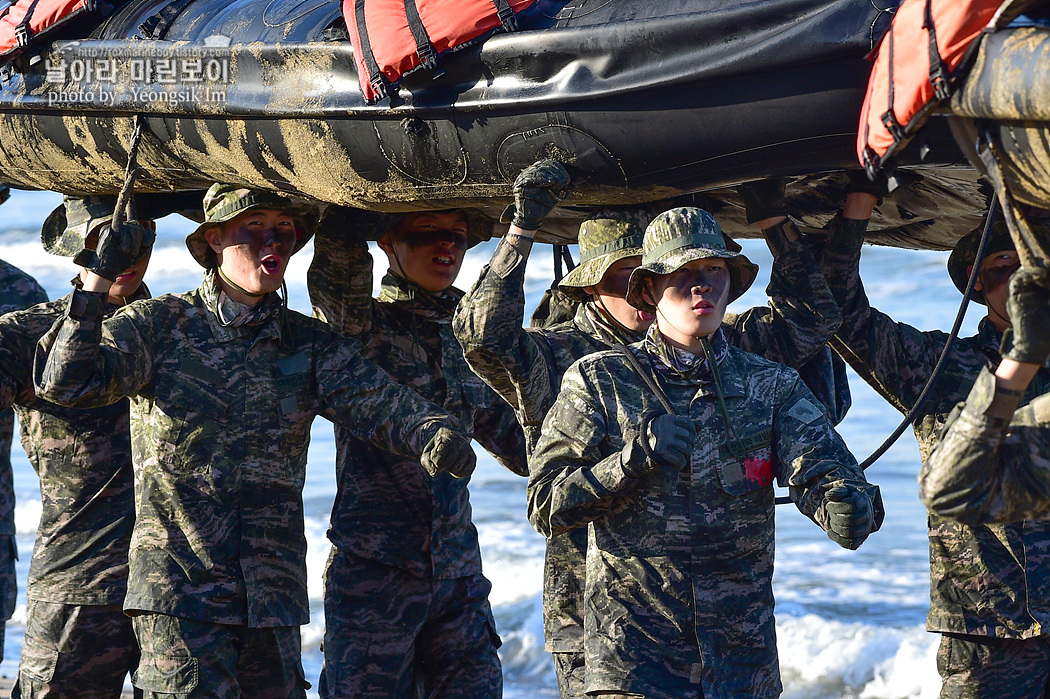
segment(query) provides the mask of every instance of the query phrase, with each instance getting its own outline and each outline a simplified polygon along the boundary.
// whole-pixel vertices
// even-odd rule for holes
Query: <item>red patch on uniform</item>
[[[773,471],[771,459],[765,455],[760,456],[746,457],[744,461],[745,477],[749,480],[756,482],[761,486],[766,486],[771,484],[773,480]]]

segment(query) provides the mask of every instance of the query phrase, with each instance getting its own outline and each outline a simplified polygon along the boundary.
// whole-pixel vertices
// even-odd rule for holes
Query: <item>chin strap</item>
[[[601,313],[606,319],[610,323],[628,337],[636,334],[638,332],[629,329],[617,320],[605,305],[598,294],[591,294],[596,301]]]
[[[217,272],[223,281],[224,281],[237,291],[253,298],[259,298],[265,296],[266,292],[261,293],[251,292],[245,289],[234,282],[226,275],[222,271],[221,267],[216,267]]]

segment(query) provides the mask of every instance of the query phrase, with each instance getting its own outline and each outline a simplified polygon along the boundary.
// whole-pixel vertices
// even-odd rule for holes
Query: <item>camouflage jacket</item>
[[[451,288],[435,296],[389,272],[383,279],[379,300],[372,299],[372,260],[365,241],[345,231],[331,231],[332,235],[318,235],[308,279],[314,314],[342,333],[362,340],[362,353],[395,379],[444,407],[464,432],[470,434],[508,469],[523,476],[526,472],[524,437],[511,409],[469,369],[451,331],[451,314],[462,293]],[[472,522],[467,479],[428,476],[416,461],[363,444],[345,428],[336,427],[338,490],[328,535],[336,546],[357,556],[403,569],[417,576],[447,579],[481,574],[481,559],[477,532]]]
[[[824,410],[793,370],[730,346],[719,351],[722,390],[735,436],[731,445],[709,371],[692,381],[655,370],[648,339],[629,348],[664,390],[677,414],[692,417],[698,432],[688,471],[659,468],[640,478],[628,477],[621,465],[621,449],[634,438],[644,413],[663,408],[620,352],[604,351],[582,359],[565,373],[560,394],[547,416],[532,462],[528,490],[530,520],[538,530],[557,533],[590,523],[586,576],[585,617],[586,691],[591,692],[629,692],[655,699],[690,697],[776,697],[781,693],[773,616],[774,492],[770,486],[775,478],[805,515],[815,519],[828,489],[839,485],[862,490],[874,499],[877,490],[866,481]]]
[[[958,405],[949,418],[940,440],[920,472],[920,496],[931,511],[973,526],[1049,518],[1050,514],[1050,394],[1041,395],[1017,410],[1011,420],[1001,420],[984,414],[995,393],[995,375],[986,367],[981,372],[965,402]],[[1050,580],[1032,582],[1041,600],[1050,594]]]
[[[144,610],[218,623],[257,627],[298,625],[309,622],[302,495],[310,427],[318,413],[390,451],[418,456],[439,426],[451,426],[445,413],[397,383],[361,356],[357,345],[322,323],[286,309],[275,293],[268,296],[256,321],[235,327],[221,325],[215,313],[218,293],[212,270],[197,291],[131,303],[105,322],[64,316],[39,343],[34,366],[34,383],[39,396],[57,403],[85,407],[108,405],[130,395],[132,402],[132,445],[135,470],[136,522],[131,547],[126,610]]]
[[[15,498],[13,484],[13,476],[10,454],[13,441],[14,415],[9,405],[0,410],[0,536],[14,536],[16,532],[14,520]],[[47,296],[43,289],[33,278],[7,262],[0,260],[0,315],[19,310],[47,301]]]
[[[574,319],[545,329],[523,328],[525,264],[534,242],[530,238],[510,234],[502,239],[476,284],[462,300],[454,318],[454,328],[471,368],[512,405],[524,429],[530,449],[540,440],[540,426],[559,391],[563,374],[577,359],[617,343],[627,344],[641,340],[641,335],[630,337],[605,321],[601,315],[581,304]],[[769,288],[770,306],[727,315],[722,328],[731,344],[797,367],[818,352],[839,323],[839,310],[805,245],[785,242],[774,264]],[[550,538],[545,560],[544,591],[546,649],[552,652],[575,652],[583,648],[582,596],[585,568],[586,530],[578,529]]]
[[[129,402],[126,398],[107,406],[83,409],[67,408],[37,398],[33,390],[32,369],[37,342],[65,312],[71,296],[0,317],[0,406],[14,406],[18,413],[23,447],[40,479],[42,509],[28,577],[27,594],[28,599],[79,605],[117,605],[124,602],[128,576],[128,552],[135,519]],[[149,297],[143,285],[131,301]],[[111,316],[119,307],[108,305],[105,316]]]
[[[928,519],[931,577],[931,599],[927,630],[1007,638],[1027,638],[1041,635],[1045,624],[1050,624],[1050,594],[1043,594],[1050,583],[1050,521],[1029,521],[1008,525],[968,526],[931,512]],[[903,414],[910,409],[930,376],[949,334],[939,331],[922,331],[894,320],[870,307],[858,272],[864,228],[863,224],[847,226],[838,218],[838,230],[831,235],[820,264],[842,308],[843,322],[835,340],[837,349],[858,374]],[[976,336],[956,340],[939,379],[913,425],[923,463],[927,460],[951,411],[967,395],[983,367],[999,365],[1001,334],[986,318],[981,321]],[[1027,399],[1050,390],[1050,370],[1041,370],[1029,390]]]

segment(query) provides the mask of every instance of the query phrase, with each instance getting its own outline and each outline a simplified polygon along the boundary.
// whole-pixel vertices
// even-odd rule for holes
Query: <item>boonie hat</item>
[[[580,248],[579,265],[559,281],[558,287],[565,294],[576,301],[585,301],[587,297],[584,287],[597,285],[611,266],[621,259],[641,255],[644,232],[654,214],[652,207],[605,207],[592,212],[580,226],[578,239]]]
[[[711,213],[695,207],[679,207],[663,212],[650,223],[644,234],[642,264],[634,270],[629,281],[626,300],[637,309],[654,314],[656,309],[642,297],[644,279],[649,276],[670,274],[691,261],[708,258],[721,258],[726,260],[730,275],[729,302],[738,298],[752,285],[759,269],[740,251],[741,247],[725,235]]]
[[[44,249],[51,254],[70,257],[77,255],[84,247],[89,234],[98,227],[111,221],[116,207],[116,197],[107,195],[80,197],[65,195],[62,204],[55,208],[46,218],[41,230],[41,239]]]
[[[297,239],[291,254],[299,251],[314,234],[316,223],[316,209],[312,206],[296,203],[289,199],[273,192],[251,189],[228,184],[216,183],[208,189],[203,201],[205,221],[186,238],[186,244],[191,254],[197,262],[207,269],[216,267],[219,262],[204,236],[205,231],[234,218],[240,214],[253,209],[269,209],[285,212],[294,219]]]
[[[965,291],[983,232],[983,225],[964,235],[954,247],[948,259],[947,266],[950,277],[961,294]],[[999,219],[994,222],[985,251],[986,256],[998,252],[1016,249],[1004,219]],[[971,297],[974,302],[986,305],[983,292],[974,289]]]

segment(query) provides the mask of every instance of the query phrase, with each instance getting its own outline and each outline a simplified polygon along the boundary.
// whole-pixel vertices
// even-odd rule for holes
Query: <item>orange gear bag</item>
[[[361,90],[367,102],[372,103],[383,98],[398,86],[402,77],[422,67],[435,71],[435,77],[441,74],[437,66],[439,58],[446,53],[464,48],[496,31],[511,31],[517,28],[517,15],[536,0],[342,0],[342,11],[353,46]]]
[[[974,41],[992,19],[1003,0],[904,0],[900,5],[889,29],[880,42],[861,111],[857,145],[858,159],[872,176],[887,166],[892,158],[915,134],[935,107],[949,97],[951,88],[967,67],[977,45]]]
[[[105,11],[112,10],[111,6],[104,6],[95,0],[15,0],[0,11],[0,61],[10,58],[30,45],[49,39],[61,28],[68,28],[71,22],[78,21],[85,14],[94,14],[103,15]]]

